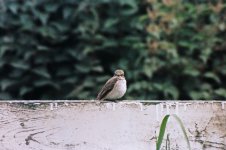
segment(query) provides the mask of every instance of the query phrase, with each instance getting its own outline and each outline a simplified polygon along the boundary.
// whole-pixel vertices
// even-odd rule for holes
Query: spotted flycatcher
[[[124,71],[122,70],[116,70],[114,76],[107,81],[98,94],[97,98],[95,99],[100,100],[115,100],[121,98],[125,93],[127,89],[126,80],[124,76]]]

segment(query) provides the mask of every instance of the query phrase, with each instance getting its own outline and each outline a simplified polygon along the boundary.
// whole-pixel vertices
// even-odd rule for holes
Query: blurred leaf
[[[111,19],[107,19],[104,23],[104,28],[108,28],[106,29],[110,28],[115,25],[119,22],[119,19],[117,18],[109,18]]]
[[[32,10],[34,15],[34,16],[38,18],[44,26],[45,25],[46,25],[49,17],[50,16],[46,13],[41,12],[38,10],[34,9]]]
[[[95,82],[93,80],[89,79],[85,79],[84,83],[83,84],[84,87],[90,87],[91,88],[95,86]]]
[[[138,9],[136,0],[128,0],[130,1],[126,0],[120,0],[120,2],[119,0],[120,4],[126,6],[122,11],[123,14],[126,15],[130,15],[136,12]]]
[[[6,52],[10,50],[10,47],[8,46],[3,46],[3,44],[0,48],[0,58],[3,57],[3,56]]]
[[[14,67],[14,68],[26,70],[29,69],[29,64],[24,62],[21,60],[22,61],[18,60],[14,60],[16,61],[10,62],[10,65]]]
[[[200,72],[196,69],[191,67],[187,67],[184,71],[183,73],[190,76],[196,77],[200,75]]]
[[[33,57],[35,53],[33,52],[35,51],[29,51],[25,53],[24,56],[24,60],[27,61],[31,58],[32,58],[32,55]]]
[[[154,88],[160,91],[163,91],[164,87],[162,84],[157,83],[153,83],[153,88]]]
[[[77,78],[75,77],[70,77],[65,79],[64,78],[63,83],[75,84],[77,80]]]
[[[73,14],[73,13],[75,9],[74,9],[71,7],[65,7],[63,10],[63,17],[64,19],[68,19],[71,14]]]
[[[210,93],[206,91],[191,91],[189,94],[193,100],[206,100],[210,98]]]
[[[44,5],[46,11],[49,12],[56,12],[59,6],[56,2],[55,4],[53,3],[49,3]]]
[[[65,97],[69,98],[78,97],[78,96],[83,89],[85,87],[83,85],[79,85],[75,87],[74,90],[73,90]]]
[[[201,60],[204,60],[202,61],[206,63],[209,58],[209,54],[210,55],[212,50],[210,49],[212,48],[206,48],[206,49],[202,51],[202,55],[200,56]]]
[[[37,68],[31,69],[33,70],[31,71],[37,75],[39,75],[46,78],[51,78],[51,75],[49,74],[47,69],[43,67],[41,67]]]
[[[92,67],[92,71],[99,72],[100,73],[104,71],[102,67],[103,66],[94,66],[96,67]]]
[[[34,86],[38,87],[49,86],[56,89],[56,90],[60,90],[60,86],[57,84],[51,81],[45,80],[38,80],[34,81]]]
[[[20,94],[19,92],[20,96],[22,96],[30,92],[31,90],[32,92],[32,88],[30,87],[26,87],[24,86],[20,88]]]
[[[40,45],[37,45],[37,50],[44,51],[48,51],[50,49],[46,46]]]
[[[109,76],[101,76],[99,77],[98,78],[97,76],[96,81],[103,84],[105,82],[111,77]]]
[[[200,92],[196,91],[191,91],[189,94],[192,99],[195,100],[203,99],[203,98]]]
[[[144,72],[147,77],[151,78],[153,74],[153,72],[154,72],[150,66],[146,65],[144,67]]]
[[[88,91],[84,91],[82,92],[77,95],[79,99],[83,100],[87,99],[87,98],[89,94],[89,92]]]
[[[85,67],[78,65],[75,66],[75,67],[78,72],[84,73],[88,73],[90,70],[90,68]]]
[[[60,32],[67,32],[69,28],[68,28],[67,24],[60,23],[62,24],[58,23],[53,23],[52,25],[56,27]]]
[[[2,79],[0,82],[2,92],[3,91],[4,91],[9,87],[15,84],[15,81],[7,79]]]
[[[224,97],[226,97],[226,89],[220,88],[218,90],[217,88],[214,92],[218,95]]]
[[[204,74],[204,77],[212,79],[218,83],[221,83],[221,81],[219,77],[215,74],[212,72],[208,72]]]
[[[17,14],[19,7],[17,3],[16,2],[12,2],[8,7],[13,14]]]
[[[179,92],[177,88],[173,86],[167,86],[164,90],[164,91],[165,96],[171,95],[171,99],[178,99],[179,97]]]

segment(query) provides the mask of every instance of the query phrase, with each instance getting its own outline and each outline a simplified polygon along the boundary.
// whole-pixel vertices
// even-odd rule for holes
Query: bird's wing
[[[97,98],[95,99],[99,100],[103,100],[104,97],[113,89],[115,84],[118,80],[118,78],[117,77],[113,77],[107,81],[98,94]]]

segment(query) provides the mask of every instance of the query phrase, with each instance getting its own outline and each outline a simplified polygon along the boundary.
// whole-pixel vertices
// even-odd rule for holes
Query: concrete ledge
[[[116,103],[110,102],[105,102],[101,103],[94,101],[69,101],[63,101],[59,100],[55,101],[0,101],[0,150],[58,150],[147,150],[155,150],[155,144],[161,120],[167,114],[177,114],[182,120],[186,128],[191,144],[192,150],[221,150],[226,149],[226,102],[222,101],[162,101],[124,101]],[[186,143],[183,139],[183,135],[174,120],[170,120],[167,129],[168,140],[170,143],[170,149],[186,149]]]

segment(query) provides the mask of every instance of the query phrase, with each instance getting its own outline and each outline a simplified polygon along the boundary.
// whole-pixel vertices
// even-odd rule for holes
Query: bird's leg
[[[117,100],[107,99],[104,101],[109,102],[114,102],[115,103],[119,101]]]

